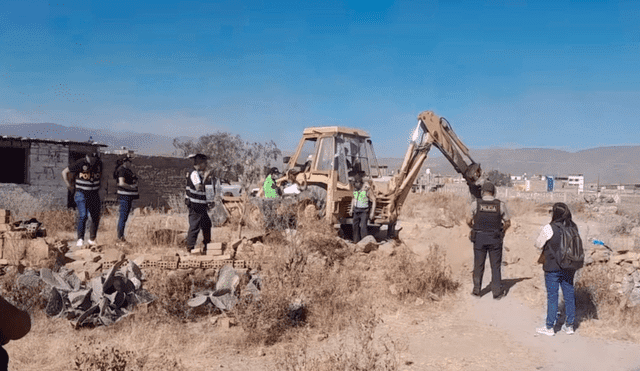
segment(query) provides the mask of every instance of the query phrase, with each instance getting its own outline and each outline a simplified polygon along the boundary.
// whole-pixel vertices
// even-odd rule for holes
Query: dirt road
[[[385,317],[384,329],[406,344],[401,369],[414,370],[640,370],[640,345],[630,342],[605,340],[592,330],[587,337],[579,327],[576,334],[570,336],[559,332],[553,337],[536,334],[535,328],[543,325],[546,313],[545,293],[541,267],[534,263],[537,255],[532,242],[542,224],[548,222],[548,216],[532,215],[514,219],[514,226],[505,239],[504,261],[508,263],[503,269],[503,279],[509,288],[509,294],[501,300],[494,300],[487,288],[482,298],[471,297],[471,268],[473,259],[471,245],[466,236],[468,229],[462,226],[447,228],[420,225],[418,220],[406,222],[404,238],[406,244],[419,255],[425,254],[431,242],[446,247],[448,260],[454,274],[463,285],[457,296],[431,308],[421,305]],[[490,281],[490,270],[487,264],[483,281],[485,288]],[[577,219],[585,238],[587,233],[587,223]]]

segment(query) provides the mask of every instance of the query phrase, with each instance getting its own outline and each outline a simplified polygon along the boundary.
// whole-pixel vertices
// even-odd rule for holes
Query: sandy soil
[[[503,279],[509,291],[507,296],[499,301],[493,300],[487,286],[481,299],[470,296],[471,286],[472,247],[467,238],[468,230],[467,226],[442,227],[430,225],[423,215],[401,221],[403,242],[419,256],[424,256],[433,242],[444,248],[454,276],[463,285],[456,295],[446,297],[443,302],[406,303],[396,312],[384,315],[378,330],[400,344],[400,370],[640,370],[640,344],[611,339],[611,334],[601,334],[595,320],[583,318],[575,335],[557,334],[553,337],[537,335],[535,329],[543,324],[546,309],[545,292],[541,267],[535,263],[538,254],[533,246],[533,241],[541,225],[548,222],[548,215],[530,213],[513,219],[513,226],[505,238]],[[193,350],[197,357],[186,354],[181,359],[183,367],[190,370],[270,370],[288,345],[284,343],[272,347],[240,352],[233,342],[234,334],[240,330],[237,326],[220,333],[211,323],[204,321],[190,324],[181,329],[186,337],[210,333],[211,343],[201,345],[208,350]],[[11,370],[28,370],[28,355],[32,350],[24,348],[19,340],[5,346],[13,359]],[[576,218],[585,239],[597,235],[607,227]],[[334,339],[316,340],[317,334],[310,341],[309,347],[316,350],[325,349],[335,343]],[[44,332],[52,330],[34,330],[25,339],[47,337]],[[484,281],[486,287],[490,280],[490,270],[487,263]]]

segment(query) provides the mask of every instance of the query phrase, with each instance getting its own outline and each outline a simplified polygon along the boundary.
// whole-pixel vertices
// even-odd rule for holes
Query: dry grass
[[[598,319],[601,326],[617,329],[628,329],[635,333],[630,336],[635,338],[636,342],[640,340],[640,307],[629,308],[616,291],[611,289],[611,285],[615,282],[615,273],[612,268],[607,265],[601,264],[584,267],[580,272],[580,276],[575,285],[576,295],[576,307],[583,313],[578,313],[578,318],[583,317],[583,320]]]
[[[461,196],[453,193],[435,192],[422,194],[411,193],[403,205],[400,215],[400,219],[407,218],[418,218],[423,217],[429,220],[434,219],[437,215],[433,210],[443,209],[444,215],[456,222],[456,224],[464,223],[471,202],[470,198]]]
[[[417,256],[404,245],[399,248],[393,258],[386,261],[387,265],[385,271],[385,276],[388,282],[394,286],[399,299],[403,300],[409,298],[424,298],[433,297],[433,295],[440,296],[454,292],[459,288],[460,284],[453,280],[450,268],[445,265],[446,259],[442,250],[438,245],[432,244],[430,248],[429,252],[425,259],[421,261],[417,260]]]

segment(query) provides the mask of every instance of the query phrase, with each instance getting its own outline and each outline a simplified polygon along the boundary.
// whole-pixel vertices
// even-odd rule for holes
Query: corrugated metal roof
[[[86,145],[100,147],[108,147],[108,145],[100,143],[93,141],[85,141],[85,142],[66,140],[42,139],[8,135],[0,136],[0,140],[18,140],[28,142],[49,143],[53,144],[74,145]]]

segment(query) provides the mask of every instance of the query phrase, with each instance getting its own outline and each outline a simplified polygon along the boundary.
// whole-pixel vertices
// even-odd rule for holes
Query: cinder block
[[[0,259],[0,266],[5,266],[9,264],[9,261],[6,259]]]
[[[209,243],[207,246],[207,250],[223,250],[223,244],[219,242],[215,242],[217,243]]]
[[[0,209],[0,217],[4,217],[7,216],[7,217],[11,215],[11,211],[6,209]]]
[[[101,263],[91,262],[87,262],[84,267],[85,270],[89,275],[91,277],[95,276],[101,269],[102,268],[102,264]]]
[[[176,263],[180,261],[180,257],[177,255],[163,255],[161,259],[161,261],[166,262],[176,262]]]

